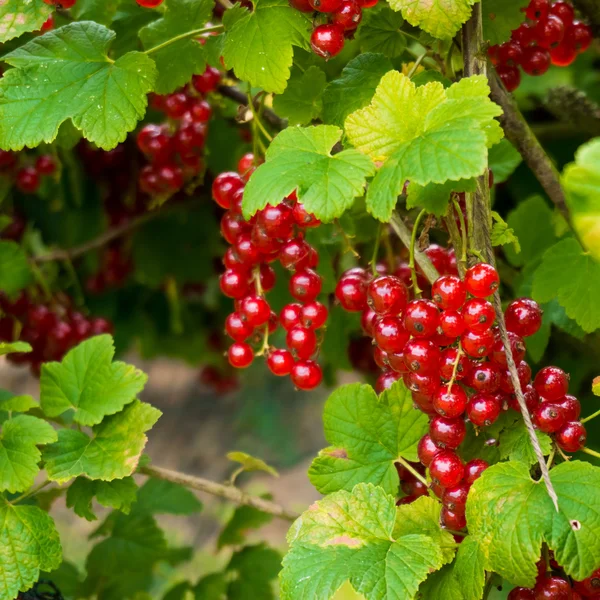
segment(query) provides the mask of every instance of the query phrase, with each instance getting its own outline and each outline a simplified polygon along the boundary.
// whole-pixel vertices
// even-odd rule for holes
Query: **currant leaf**
[[[149,24],[140,30],[139,35],[144,46],[151,55],[156,64],[158,70],[155,91],[160,94],[166,94],[172,92],[190,81],[192,75],[202,73],[206,65],[203,46],[199,42],[196,36],[187,36],[154,52],[151,49],[180,36],[185,36],[191,32],[202,28],[209,20],[212,14],[213,3],[209,0],[170,0],[162,18]]]
[[[226,574],[228,574],[231,580],[228,586],[227,598],[231,600],[245,600],[251,598],[260,598],[266,600],[275,600],[273,584],[281,568],[281,556],[277,551],[262,544],[247,546],[234,553],[226,569]]]
[[[576,580],[581,580],[589,576],[600,562],[600,513],[596,500],[600,491],[600,469],[587,463],[574,461],[560,464],[551,470],[550,477],[558,498],[559,509],[557,513],[543,482],[531,480],[528,465],[518,462],[499,463],[487,469],[470,490],[467,505],[467,518],[470,533],[479,543],[485,558],[486,568],[499,574],[513,584],[533,588],[537,573],[536,563],[540,556],[542,541],[546,542],[565,572]]]
[[[50,424],[43,420],[29,415],[19,415],[4,422],[0,434],[0,491],[21,492],[32,486],[39,471],[39,464],[41,457],[41,453],[38,447],[55,442],[57,438],[57,434]]]
[[[349,61],[342,71],[340,77],[330,82],[323,92],[323,118],[324,122],[342,127],[347,116],[351,113],[369,104],[383,75],[392,69],[392,64],[383,54],[363,53]]]
[[[78,0],[71,10],[71,14],[79,21],[93,21],[109,27],[112,23],[123,0]]]
[[[145,433],[155,424],[161,414],[157,409],[136,400],[126,406],[123,411],[105,418],[103,422],[93,427],[91,436],[81,431],[69,429],[61,429],[58,434],[58,442],[45,447],[43,454],[49,479],[61,483],[75,477],[82,475],[94,480],[98,479],[108,481],[132,475],[136,469],[147,440]]]
[[[278,115],[288,118],[289,125],[306,125],[319,116],[322,109],[322,93],[327,83],[325,73],[316,66],[311,66],[297,77],[292,76],[283,94],[275,96],[273,103],[273,108]]]
[[[254,508],[249,506],[241,506],[236,508],[233,514],[221,532],[217,542],[217,548],[220,549],[226,546],[238,546],[243,545],[249,531],[256,530],[272,521],[273,517]],[[264,499],[273,499],[267,494],[262,496]]]
[[[457,33],[463,23],[469,19],[472,11],[472,6],[479,0],[441,0],[434,2],[427,0],[391,0],[390,5],[394,10],[401,11],[404,18],[412,25],[420,28],[434,37],[441,39],[450,39]]]
[[[25,413],[34,408],[39,408],[38,402],[32,397],[28,395],[16,395],[6,390],[0,390],[0,411],[9,412]]]
[[[228,28],[224,47],[223,58],[228,69],[233,69],[237,77],[269,92],[282,93],[285,89],[289,78],[293,57],[293,46],[308,49],[310,22],[307,16],[289,6],[287,0],[255,0],[253,12],[244,9],[244,16],[236,20],[234,24]]]
[[[389,58],[394,58],[401,55],[406,48],[407,42],[406,38],[400,29],[404,23],[402,15],[385,6],[379,10],[373,10],[365,11],[363,20],[357,32],[362,52],[367,52],[380,53]]]
[[[453,571],[452,565],[447,565],[431,574],[419,588],[420,597],[429,600],[466,600],[463,594],[459,583]],[[479,597],[473,600],[479,600]]]
[[[443,563],[442,553],[437,543],[427,535],[410,534],[394,536],[394,528],[400,516],[396,509],[394,497],[386,494],[384,490],[371,484],[359,484],[350,492],[344,490],[333,493],[313,505],[293,524],[288,534],[290,550],[283,561],[283,569],[280,576],[282,600],[309,598],[316,600],[330,600],[345,581],[349,581],[353,588],[368,600],[381,600],[392,597],[398,600],[412,600],[420,584],[430,571],[440,568]]]
[[[600,206],[600,139],[597,138],[580,147],[575,156],[575,162],[567,165],[563,174],[562,181],[566,194],[567,203],[574,228],[577,232],[583,244],[595,259],[600,261],[600,228],[599,224]]]
[[[309,478],[318,491],[325,494],[341,490],[351,491],[357,483],[370,483],[380,486],[388,493],[397,493],[399,481],[394,461],[401,457],[410,461],[417,460],[416,449],[418,442],[428,429],[428,421],[426,415],[414,409],[411,393],[402,382],[398,382],[378,397],[370,386],[358,384],[342,386],[327,399],[323,415],[325,438],[331,446],[321,451],[309,468]]]
[[[0,243],[0,289],[10,296],[13,296],[33,282],[33,276],[25,253],[21,247],[15,242],[2,240]]]
[[[52,13],[52,7],[47,4],[42,0],[11,0],[0,4],[0,43],[4,43],[25,33],[39,30]]]
[[[512,31],[518,28],[523,21],[523,11],[527,6],[530,0],[486,0],[482,5],[484,38],[489,41],[491,45],[500,44],[509,40],[511,36]]]
[[[127,477],[108,482],[104,481],[92,481],[84,477],[79,477],[68,486],[66,499],[67,507],[72,508],[77,515],[89,521],[98,520],[92,508],[92,502],[95,497],[100,505],[122,511],[127,515],[136,499],[137,486],[132,477]]]
[[[508,459],[530,465],[537,463],[537,457],[533,449],[529,435],[523,420],[519,417],[511,426],[506,428],[501,434],[499,438],[499,443],[500,455],[502,459]],[[552,440],[548,435],[540,431],[536,431],[537,438],[544,456],[550,454],[552,447]]]
[[[370,105],[349,115],[344,125],[350,141],[356,148],[376,161],[385,161],[370,185],[367,195],[367,210],[380,221],[388,221],[397,199],[407,180],[422,186],[432,183],[442,184],[449,180],[469,179],[483,173],[486,167],[487,148],[501,139],[502,131],[494,117],[501,114],[501,109],[489,100],[489,88],[484,77],[476,76],[466,78],[446,89],[437,81],[417,87],[407,76],[392,70],[383,77]]]
[[[507,139],[502,139],[500,142],[489,149],[489,169],[493,172],[494,182],[497,184],[505,182],[522,162],[522,158],[520,154]]]
[[[478,600],[482,597],[486,579],[485,566],[485,557],[478,542],[469,535],[460,544],[453,567],[453,572],[454,576],[458,582],[463,595],[464,600]]]
[[[53,519],[45,512],[36,506],[12,505],[2,498],[0,508],[0,575],[3,585],[0,591],[0,600],[12,600],[17,597],[20,590],[27,590],[38,580],[41,571],[51,571],[58,568],[62,560],[62,549],[57,531]]]
[[[152,90],[156,76],[156,67],[150,58],[139,52],[131,52],[114,61],[106,56],[116,34],[101,25],[87,21],[73,23],[42,35],[4,56],[3,60],[15,68],[7,70],[0,83],[0,144],[4,149],[20,150],[25,146],[34,147],[43,142],[50,143],[56,138],[60,124],[69,119],[91,141],[107,151],[126,139],[127,134],[144,115],[147,104],[147,94]]]
[[[514,249],[517,254],[520,253],[520,246],[518,238],[515,234],[514,230],[508,226],[508,225],[496,211],[492,211],[493,226],[491,232],[491,241],[493,246],[505,245],[512,244]]]
[[[32,351],[31,345],[26,342],[18,341],[14,342],[0,342],[0,356],[12,353],[27,353]]]
[[[600,307],[595,300],[600,293],[600,263],[589,254],[583,250],[578,241],[572,238],[568,238],[560,241],[545,252],[540,265],[534,274],[533,291],[534,299],[541,302],[546,302],[556,298],[560,305],[564,307],[566,314],[576,322],[584,331],[588,333],[600,328]]]
[[[374,172],[374,166],[368,158],[354,149],[344,150],[332,156],[331,149],[340,140],[342,132],[338,127],[324,126],[289,128],[279,133],[267,150],[265,161],[253,174],[244,191],[243,214],[247,219],[268,204],[278,204],[295,190],[308,212],[312,213],[323,222],[329,222],[338,217],[353,204],[355,197],[362,195],[368,177]]]
[[[424,186],[411,182],[408,187],[407,204],[407,208],[420,207],[437,216],[442,216],[446,214],[450,197],[453,192],[474,192],[477,188],[477,184],[475,179],[466,179],[457,181],[449,181],[442,184],[429,183]]]
[[[180,485],[165,481],[154,479],[148,479],[144,485],[139,489],[137,496],[137,502],[135,506],[135,511],[153,514],[190,515],[198,512],[202,510],[202,504],[191,491]]]
[[[227,453],[227,458],[232,461],[239,463],[243,469],[243,470],[248,472],[259,471],[265,472],[273,476],[277,477],[279,476],[278,471],[261,459],[244,452],[234,451]]]

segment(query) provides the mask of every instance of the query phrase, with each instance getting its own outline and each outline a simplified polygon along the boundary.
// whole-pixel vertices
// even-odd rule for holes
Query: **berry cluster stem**
[[[397,457],[395,460],[401,464],[405,468],[419,481],[425,485],[429,487],[429,483],[426,478],[422,475],[415,469],[412,466],[412,465],[401,457]]]
[[[415,297],[421,297],[421,290],[418,285],[418,281],[415,264],[415,249],[418,230],[421,221],[427,212],[424,208],[418,215],[413,226],[410,243],[409,252],[409,264],[411,271],[411,275]]]

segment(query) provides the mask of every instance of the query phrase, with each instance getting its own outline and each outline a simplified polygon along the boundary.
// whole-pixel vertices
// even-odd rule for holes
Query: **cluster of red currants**
[[[538,575],[534,589],[519,587],[514,588],[508,595],[508,600],[565,600],[600,599],[600,569],[596,570],[590,577],[582,581],[570,581],[567,577],[563,576],[561,567],[551,555],[550,562],[551,571],[548,572],[545,560],[540,560],[537,565],[538,569]],[[560,574],[554,574],[552,570],[558,572]]]
[[[16,300],[11,301],[4,295],[0,296],[0,308],[3,314],[0,318],[0,341],[10,342],[18,340],[28,342],[32,347],[32,352],[8,354],[7,360],[15,364],[29,364],[31,371],[35,376],[39,376],[42,362],[61,360],[65,353],[80,342],[93,336],[106,333],[112,333],[113,329],[110,322],[100,317],[89,318],[74,310],[70,306],[63,304],[50,307],[46,304],[33,302],[26,293],[21,293]]]
[[[49,154],[44,154],[37,156],[33,162],[27,154],[8,151],[0,150],[0,172],[14,177],[14,184],[23,194],[34,194],[38,191],[43,177],[53,175],[57,169],[57,164],[55,158]]]
[[[227,317],[225,328],[227,335],[235,341],[228,349],[229,362],[233,367],[246,368],[252,363],[255,353],[247,339],[262,345],[257,355],[265,355],[268,368],[277,376],[289,375],[297,389],[310,390],[319,385],[322,379],[321,367],[313,358],[318,351],[319,341],[316,331],[324,326],[328,316],[328,308],[316,299],[321,292],[322,280],[315,270],[318,263],[318,253],[304,238],[304,231],[321,223],[309,213],[293,194],[275,207],[270,205],[257,213],[248,223],[242,216],[241,205],[245,181],[254,167],[252,155],[247,155],[240,160],[239,173],[222,173],[216,177],[212,187],[213,197],[219,206],[227,209],[221,220],[221,233],[230,245],[223,260],[226,269],[220,279],[220,288],[225,295],[235,300],[235,311]],[[276,280],[275,272],[269,264],[278,260],[283,267],[293,271],[289,284],[289,292],[296,302],[285,305],[278,317],[271,309],[265,294],[274,287]],[[281,324],[286,333],[287,349],[269,348],[268,338]]]
[[[311,37],[311,46],[314,52],[327,60],[339,54],[343,48],[346,37],[352,37],[362,18],[362,10],[376,5],[379,0],[289,0],[291,7],[303,12],[317,12],[328,16],[329,22],[318,24],[314,27]]]
[[[149,163],[141,169],[139,177],[140,189],[152,196],[169,196],[181,190],[186,182],[202,173],[204,166],[202,160],[208,123],[212,112],[210,104],[204,99],[205,95],[215,90],[220,82],[220,72],[208,65],[204,73],[193,76],[191,84],[180,90],[166,96],[153,95],[151,102],[152,108],[165,114],[168,120],[161,124],[147,124],[137,133],[137,146]]]
[[[100,260],[100,267],[98,271],[89,277],[86,282],[86,290],[92,294],[99,294],[110,288],[118,288],[124,284],[133,270],[134,265],[131,257],[123,250],[123,244],[121,240],[116,240],[113,244],[105,249],[102,253]]]
[[[500,45],[491,46],[488,51],[490,58],[509,93],[513,91],[520,85],[521,77],[520,66],[525,73],[534,76],[544,75],[552,64],[559,66],[569,66],[579,54],[588,49],[594,36],[589,25],[575,19],[575,12],[573,6],[565,0],[531,0],[525,11],[527,19],[521,26],[512,32],[511,40]]]

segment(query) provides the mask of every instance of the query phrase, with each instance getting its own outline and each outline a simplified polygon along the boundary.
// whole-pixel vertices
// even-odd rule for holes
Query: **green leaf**
[[[457,33],[463,23],[467,21],[471,15],[472,7],[478,0],[437,0],[433,2],[429,0],[390,0],[390,6],[397,11],[401,11],[405,19],[412,25],[421,29],[439,39],[450,39]]]
[[[508,225],[496,211],[492,211],[492,218],[494,222],[491,233],[491,241],[493,246],[512,244],[516,253],[520,253],[520,246],[519,241],[513,229],[508,226]]]
[[[229,520],[219,536],[216,548],[220,549],[227,545],[234,546],[242,545],[246,539],[246,535],[249,530],[258,529],[272,520],[272,516],[249,506],[238,506],[235,510],[230,520]],[[270,495],[265,495],[266,499],[271,499]]]
[[[600,328],[600,304],[596,301],[600,294],[600,263],[582,249],[578,242],[573,237],[560,241],[545,252],[541,263],[534,275],[533,290],[533,296],[536,301],[546,302],[556,298],[569,317],[573,319],[588,333]]]
[[[360,41],[360,47],[362,52],[369,52],[380,53],[390,58],[394,58],[401,55],[406,48],[407,43],[406,38],[400,29],[404,23],[402,15],[385,6],[379,10],[365,11],[363,20],[357,33]]]
[[[537,464],[537,458],[535,453],[527,430],[524,421],[519,417],[516,422],[502,432],[499,439],[499,447],[501,458],[522,462],[528,465]],[[545,456],[551,453],[552,441],[548,435],[537,430],[536,433],[542,452]]]
[[[420,207],[437,216],[442,216],[446,214],[449,202],[452,192],[474,192],[477,187],[476,179],[468,179],[457,181],[449,181],[442,184],[430,183],[424,186],[411,182],[408,187],[408,194],[406,204],[408,208]]]
[[[391,62],[382,54],[365,53],[353,58],[343,69],[339,78],[332,81],[328,84],[323,93],[323,122],[332,124],[342,127],[347,116],[351,113],[369,104],[383,75],[393,68]]]
[[[0,592],[0,600],[14,600],[20,590],[28,590],[38,579],[41,571],[51,571],[59,567],[62,560],[62,550],[57,530],[51,517],[38,507],[23,505],[13,505],[6,503],[0,507],[0,579],[3,583]]]
[[[465,600],[459,583],[453,571],[452,565],[445,565],[442,569],[431,574],[424,583],[420,586],[419,591],[420,595],[417,597],[429,600]],[[472,600],[479,600],[480,596]]]
[[[68,487],[66,501],[67,507],[72,508],[77,515],[89,521],[98,520],[92,508],[92,501],[95,497],[100,505],[122,511],[126,514],[130,513],[131,506],[136,500],[137,485],[131,476],[109,482],[103,481],[92,481],[84,477],[79,477]]]
[[[600,156],[600,138],[597,138],[579,148],[575,156],[575,162],[567,165],[563,174],[562,181],[572,222],[583,244],[591,253],[594,258],[600,261]]]
[[[94,21],[102,24],[106,26],[110,26],[123,0],[78,0],[71,10],[71,14],[79,21]]]
[[[493,171],[494,183],[497,184],[505,182],[522,162],[522,158],[520,154],[507,139],[502,139],[500,142],[489,149],[489,168]]]
[[[262,459],[254,457],[244,452],[234,451],[227,453],[226,457],[230,460],[238,463],[243,467],[244,471],[261,471],[266,472],[278,478],[279,475],[277,471],[262,460]]]
[[[42,0],[12,0],[0,3],[0,43],[4,43],[25,33],[39,30],[44,23],[52,13],[53,8],[47,4]]]
[[[465,600],[479,600],[482,596],[485,584],[486,575],[485,572],[485,557],[478,542],[471,536],[467,536],[460,545],[458,550],[453,568],[454,575],[459,584]]]
[[[194,599],[211,600],[222,600],[226,598],[228,583],[226,574],[222,573],[214,573],[203,577],[194,588],[195,595]]]
[[[600,512],[597,501],[600,493],[600,469],[587,463],[575,461],[561,464],[551,470],[550,477],[558,498],[559,511],[557,512],[542,481],[531,480],[528,465],[518,462],[500,463],[487,469],[471,488],[467,504],[467,518],[470,534],[478,541],[485,556],[486,568],[495,572],[516,585],[533,588],[537,573],[536,562],[539,558],[543,540],[553,550],[557,561],[572,578],[581,580],[589,576],[600,562]]]
[[[0,389],[0,411],[9,412],[16,412],[23,413],[27,412],[33,408],[39,407],[38,402],[32,397],[28,395],[16,395],[9,391]]]
[[[25,342],[19,341],[14,342],[0,342],[0,356],[12,353],[28,353],[32,351],[31,345]]]
[[[278,115],[288,118],[289,125],[306,125],[319,116],[322,109],[322,93],[327,83],[325,73],[316,66],[311,66],[297,78],[291,77],[283,94],[275,96],[273,103],[273,108]]]
[[[144,485],[139,489],[137,496],[137,502],[135,506],[135,511],[154,514],[190,515],[200,511],[202,508],[202,504],[191,491],[180,485],[166,481],[155,479],[148,479]]]
[[[81,130],[86,138],[107,151],[126,139],[127,133],[135,128],[137,121],[143,117],[147,104],[147,95],[153,88],[156,72],[154,62],[142,53],[132,52],[113,61],[106,56],[116,34],[103,26],[87,21],[72,23],[38,37],[3,57],[4,61],[16,68],[6,71],[0,83],[0,143],[4,149],[21,150],[24,146],[35,147],[42,142],[51,143],[56,137],[61,123],[71,118],[76,128]]]
[[[510,39],[512,31],[521,25],[523,21],[523,15],[522,10],[527,7],[529,0],[486,0],[482,5],[484,37],[492,45],[500,44]]]
[[[522,266],[538,260],[547,249],[554,244],[557,240],[552,223],[552,211],[541,196],[533,196],[518,205],[516,209],[510,212],[507,217],[507,225],[512,229],[519,240],[521,252],[517,253],[512,247],[508,246],[504,250],[509,261],[515,266]],[[535,222],[535,227],[530,226]]]
[[[0,289],[9,296],[13,296],[33,282],[33,276],[25,252],[16,242],[0,240]],[[0,131],[2,126],[0,123]],[[2,102],[0,97],[0,103]]]
[[[412,600],[420,584],[430,571],[440,568],[443,563],[442,554],[436,542],[426,535],[413,534],[394,536],[397,514],[394,497],[387,495],[382,489],[369,484],[359,484],[350,492],[343,490],[332,494],[311,506],[294,524],[287,535],[291,549],[283,561],[283,570],[280,575],[282,600],[298,600],[304,598],[315,600],[329,600],[347,579],[354,589],[368,600],[381,600],[391,598],[398,600]]]
[[[119,413],[105,418],[103,422],[92,429],[92,437],[81,431],[66,429],[59,430],[57,442],[45,448],[43,455],[49,479],[61,483],[82,474],[90,479],[99,479],[107,481],[133,475],[147,440],[145,433],[153,426],[161,415],[160,411],[135,399]]]
[[[238,19],[227,31],[224,48],[223,56],[227,69],[233,69],[237,77],[269,92],[281,93],[285,90],[293,58],[293,46],[308,49],[310,22],[306,15],[292,8],[286,0],[253,0],[254,8],[252,12],[244,10],[244,16]]]
[[[411,392],[400,381],[377,397],[370,385],[352,384],[340,387],[326,401],[323,416],[325,437],[330,446],[321,451],[308,470],[309,478],[318,491],[325,494],[344,489],[350,492],[357,483],[368,482],[382,487],[387,493],[396,494],[400,482],[393,462],[400,457],[410,461],[418,460],[416,450],[418,442],[428,429],[428,421],[425,415],[413,407]]]
[[[0,434],[0,491],[8,491],[12,493],[24,491],[33,485],[36,477],[40,470],[38,464],[41,458],[41,453],[37,446],[48,444],[57,440],[57,434],[50,424],[43,420],[29,415],[19,415],[4,422]]]
[[[263,544],[252,546],[247,546],[234,554],[226,570],[227,576],[230,581],[227,596],[227,600],[248,600],[252,599],[275,600],[275,595],[273,591],[273,584],[281,568],[281,554]],[[205,598],[197,595],[196,598]]]
[[[323,222],[329,222],[342,215],[354,203],[354,198],[363,194],[366,178],[374,172],[374,166],[368,158],[355,150],[344,150],[332,156],[331,149],[341,138],[342,131],[338,127],[321,125],[307,128],[289,128],[278,134],[268,148],[265,158],[266,162],[258,167],[251,177],[244,191],[243,212],[247,219],[268,204],[278,204],[293,191],[297,190],[298,197],[304,204],[306,210],[314,214]]]
[[[147,380],[147,376],[141,371],[132,366],[122,362],[113,362],[115,350],[111,335],[101,335],[86,340],[67,353],[61,363],[45,363],[42,368],[40,387],[41,391],[41,406],[47,416],[55,417],[72,408],[74,421],[87,427],[100,423],[105,416],[117,413],[136,398],[137,394],[141,392]]]
[[[350,141],[356,148],[376,161],[385,161],[369,187],[367,195],[367,209],[379,220],[388,222],[397,199],[407,180],[422,186],[432,183],[442,184],[449,180],[469,179],[481,174],[486,169],[487,147],[501,140],[502,132],[495,118],[503,111],[489,99],[489,88],[483,76],[466,77],[445,90],[441,82],[432,82],[418,87],[407,77],[396,71],[390,71],[382,79],[370,105],[353,113],[346,118],[345,128]]]
[[[139,31],[139,35],[142,42],[156,64],[158,70],[155,91],[160,94],[166,94],[172,92],[190,81],[192,75],[202,73],[206,65],[203,46],[199,42],[197,36],[189,36],[170,44],[154,52],[151,49],[180,36],[183,36],[206,25],[212,14],[213,3],[209,0],[169,0],[162,18],[148,25]]]

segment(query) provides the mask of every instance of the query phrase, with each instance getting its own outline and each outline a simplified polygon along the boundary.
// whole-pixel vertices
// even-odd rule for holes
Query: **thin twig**
[[[410,249],[412,232],[405,224],[399,214],[394,212],[389,222],[390,225],[407,249]],[[426,254],[415,249],[414,254],[415,260],[422,269],[423,273],[430,283],[434,283],[439,278],[439,274],[431,261]]]
[[[238,504],[250,506],[260,511],[288,521],[293,521],[298,518],[299,514],[292,512],[277,504],[259,497],[247,494],[238,488],[230,485],[220,484],[203,478],[197,477],[155,466],[145,466],[140,468],[139,472],[150,477],[174,483],[232,501]]]
[[[192,30],[169,39],[164,42],[145,51],[145,55],[149,55],[155,53],[172,44],[189,38],[197,36],[199,37],[206,34],[223,31],[223,25],[217,25],[217,26]]]
[[[491,73],[489,78],[491,90],[491,98],[502,108],[503,112],[500,121],[508,140],[514,145],[536,177],[548,196],[565,218],[569,222],[569,215],[564,192],[560,184],[559,175],[557,170],[529,126],[512,97],[507,93],[496,73]]]
[[[418,215],[414,223],[411,238],[409,250],[409,265],[411,272],[411,278],[413,286],[413,289],[415,296],[420,298],[422,290],[418,287],[418,279],[415,265],[415,261],[416,239],[420,222],[427,213],[426,209],[422,209]]]
[[[508,369],[510,377],[530,440],[535,452],[548,493],[558,512],[558,499],[550,478],[548,469],[534,428],[529,413],[522,390],[507,331],[499,293],[497,290],[492,297],[501,338],[504,346]],[[485,259],[491,264],[496,264],[490,235],[491,225],[491,210],[487,170],[478,180],[478,188],[473,197],[473,218],[470,222],[470,228],[473,232],[474,247],[482,252]],[[475,4],[471,18],[462,29],[465,76],[476,74],[487,74],[487,62],[482,52],[483,44],[483,24],[481,4]]]
[[[248,100],[247,96],[244,92],[233,86],[220,85],[218,88],[218,92],[222,95],[231,99],[245,106],[248,104]],[[263,117],[274,127],[280,130],[284,129],[287,125],[287,120],[280,117],[273,111],[268,108],[263,108]],[[255,100],[254,104],[255,108],[259,105]]]
[[[600,409],[592,414],[582,419],[580,419],[580,421],[582,424],[587,422],[599,416],[600,416]]]

